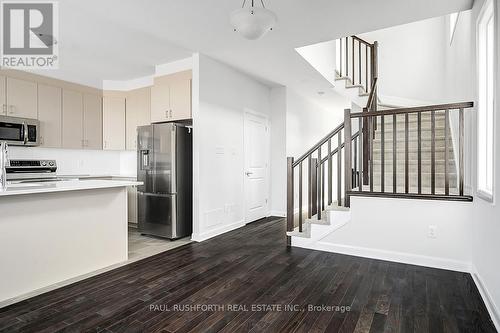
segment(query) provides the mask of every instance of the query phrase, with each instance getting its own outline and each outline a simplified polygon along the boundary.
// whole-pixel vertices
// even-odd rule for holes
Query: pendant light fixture
[[[241,8],[232,12],[230,17],[230,21],[235,31],[239,32],[244,37],[251,40],[255,40],[260,38],[273,28],[277,22],[277,18],[276,14],[265,7],[263,0],[260,1],[262,7],[254,7],[254,0],[250,0],[250,7],[245,7],[247,0],[244,0]]]

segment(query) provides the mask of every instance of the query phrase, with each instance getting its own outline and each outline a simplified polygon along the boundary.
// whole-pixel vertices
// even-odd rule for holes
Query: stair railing
[[[328,134],[304,154],[295,160],[292,156],[287,158],[287,231],[293,231],[297,225],[299,232],[303,232],[304,217],[322,220],[322,213],[326,206],[334,204],[334,187],[336,187],[336,206],[349,206],[348,199],[342,202],[342,198],[347,198],[346,191],[352,188],[353,180],[351,176],[357,173],[357,162],[354,163],[356,169],[345,172],[347,164],[351,169],[352,147],[357,147],[361,145],[361,136],[360,132],[353,134],[350,127],[351,123],[347,122],[347,127],[342,123]],[[346,108],[345,113],[350,114],[351,110]],[[297,194],[297,208],[294,200]],[[336,167],[336,177],[332,174]],[[305,196],[304,188],[308,189]],[[307,174],[303,171],[307,167]]]
[[[346,190],[346,201],[351,196],[389,197],[438,200],[472,201],[472,196],[464,194],[464,172],[465,168],[464,155],[464,110],[473,108],[473,102],[458,103],[394,109],[378,111],[370,111],[366,109],[362,112],[345,115],[344,124],[350,123],[352,119],[357,119],[360,127],[368,122],[369,146],[368,169],[365,169],[366,161],[364,154],[359,155],[361,169],[359,174],[368,173],[368,185],[358,178],[358,187],[354,190],[350,188]],[[456,192],[450,184],[450,142],[451,138],[450,121],[450,112],[458,112],[458,175]],[[439,185],[439,192],[436,183],[436,119],[438,115],[443,118],[444,126],[444,188]],[[422,135],[423,115],[429,115],[429,120],[425,122],[430,126],[430,183],[425,192],[422,174]],[[409,147],[410,137],[410,117],[416,121],[417,161],[417,179],[410,181],[409,158],[410,151]],[[380,184],[375,185],[374,168],[374,141],[375,133],[374,126],[380,120],[378,133],[380,139],[379,150]],[[385,121],[387,117],[392,118],[392,140],[388,143],[392,145],[392,156],[386,156]],[[386,173],[385,166],[386,157],[392,158],[392,188],[388,189],[385,188]],[[399,132],[405,136],[398,139],[397,115],[404,116],[404,129]],[[404,181],[398,184],[398,161],[404,163]],[[397,141],[404,142],[403,152],[403,158],[398,157]],[[365,147],[361,147],[358,151],[365,151]],[[346,170],[350,170],[350,166],[346,164]],[[361,131],[361,136],[366,131]]]
[[[339,51],[338,73],[340,77],[346,77],[351,81],[351,85],[357,85],[367,93],[370,93],[375,79],[378,75],[378,42],[370,43],[356,36],[349,36],[337,40],[337,47]]]

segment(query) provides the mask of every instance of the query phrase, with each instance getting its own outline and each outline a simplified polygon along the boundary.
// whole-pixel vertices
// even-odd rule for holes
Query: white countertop
[[[68,191],[85,190],[110,188],[123,187],[142,185],[142,182],[127,180],[90,179],[88,180],[71,180],[65,181],[43,182],[9,184],[5,190],[0,189],[0,197],[5,196],[33,194]]]

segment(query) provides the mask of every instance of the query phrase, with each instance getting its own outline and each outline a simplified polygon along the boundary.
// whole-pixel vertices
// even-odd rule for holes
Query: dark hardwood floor
[[[399,332],[496,332],[470,275],[461,273],[295,248],[286,249],[284,219],[269,218],[201,243],[193,243],[4,308],[0,309],[0,332],[217,332]]]

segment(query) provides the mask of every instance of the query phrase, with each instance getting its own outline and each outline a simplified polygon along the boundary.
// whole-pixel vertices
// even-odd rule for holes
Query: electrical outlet
[[[437,226],[433,225],[429,225],[428,232],[428,238],[433,238],[433,239],[437,238]]]

